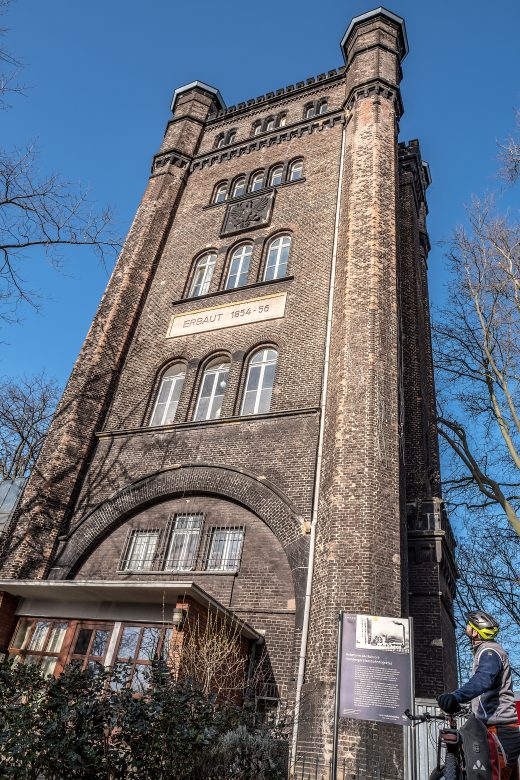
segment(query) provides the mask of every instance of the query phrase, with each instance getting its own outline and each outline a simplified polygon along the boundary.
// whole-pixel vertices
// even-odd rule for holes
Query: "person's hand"
[[[446,692],[437,697],[437,701],[441,709],[445,712],[452,715],[455,714],[461,710],[460,705],[453,693]]]

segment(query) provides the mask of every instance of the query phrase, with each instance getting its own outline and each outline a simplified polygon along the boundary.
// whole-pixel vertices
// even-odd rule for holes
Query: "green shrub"
[[[56,679],[43,677],[37,667],[3,662],[0,666],[0,777],[21,780],[61,780],[65,778],[117,780],[281,780],[287,776],[282,766],[285,742],[284,728],[256,722],[253,706],[216,701],[190,682],[174,680],[165,666],[150,667],[149,687],[144,695],[136,696],[124,685],[125,671],[98,669],[82,671],[71,665]]]

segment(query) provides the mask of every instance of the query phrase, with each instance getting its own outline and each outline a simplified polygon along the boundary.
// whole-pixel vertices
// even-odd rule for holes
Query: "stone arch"
[[[303,519],[297,515],[289,500],[268,481],[241,470],[204,464],[185,464],[150,474],[126,486],[111,497],[97,506],[77,523],[62,540],[49,577],[55,579],[68,579],[97,543],[108,535],[113,528],[135,513],[161,501],[179,495],[213,495],[240,504],[257,516],[268,526],[280,542],[286,553],[295,578],[306,561],[308,544],[303,525]]]

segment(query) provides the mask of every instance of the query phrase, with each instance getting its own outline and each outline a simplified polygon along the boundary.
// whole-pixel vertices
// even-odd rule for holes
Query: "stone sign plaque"
[[[233,204],[228,205],[225,215],[221,231],[221,236],[229,235],[267,225],[270,221],[275,191],[269,193],[248,198]]]
[[[167,338],[173,338],[231,327],[267,320],[280,318],[284,318],[287,292],[275,294],[224,305],[184,312],[173,317],[167,333]]]

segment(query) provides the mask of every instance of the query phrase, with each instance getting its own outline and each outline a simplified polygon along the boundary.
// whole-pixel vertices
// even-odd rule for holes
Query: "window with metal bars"
[[[205,516],[201,513],[174,514],[170,519],[169,532],[167,538],[167,546],[164,557],[162,568],[169,570],[191,570],[195,568]]]
[[[204,562],[204,569],[208,571],[237,571],[240,566],[244,537],[244,528],[240,526],[234,526],[232,527],[217,527],[209,529],[207,546],[207,550]]]
[[[160,529],[136,529],[130,531],[125,544],[118,568],[121,571],[132,571],[153,570],[160,536]]]

